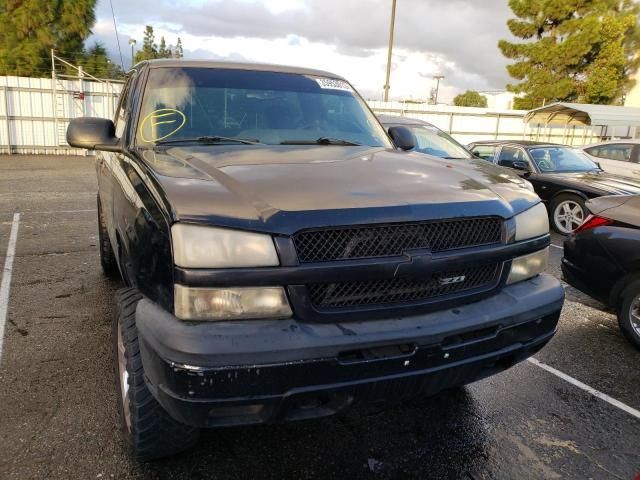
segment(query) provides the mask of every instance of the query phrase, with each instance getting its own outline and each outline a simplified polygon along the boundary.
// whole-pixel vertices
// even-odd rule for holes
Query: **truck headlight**
[[[182,320],[205,320],[216,321],[246,319],[285,318],[290,317],[292,313],[283,287],[193,288],[180,285],[174,285],[174,306],[175,316]]]
[[[191,268],[223,268],[279,266],[279,261],[271,235],[236,230],[187,224],[176,223],[171,228],[174,262],[176,266]]]
[[[515,216],[516,231],[515,236],[516,241],[524,240],[541,236],[549,233],[549,223],[548,214],[545,205],[540,203],[535,206],[518,215]]]
[[[549,247],[546,248],[537,252],[516,258],[512,262],[511,269],[507,280],[507,284],[512,284],[531,278],[544,272],[546,269],[548,263]]]

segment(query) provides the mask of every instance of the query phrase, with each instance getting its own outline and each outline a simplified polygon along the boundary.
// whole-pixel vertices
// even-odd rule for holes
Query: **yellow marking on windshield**
[[[139,133],[144,142],[149,143],[156,142],[167,138],[178,132],[186,123],[186,117],[184,113],[176,109],[162,108],[151,112],[145,116],[140,125]],[[171,131],[163,135],[157,130],[158,125],[169,124],[173,124],[179,122],[178,126]],[[173,119],[159,120],[161,119],[173,116]]]
[[[155,113],[154,118],[164,117],[172,115],[176,112],[180,112],[178,110],[170,109],[162,109],[165,110],[171,110],[171,111],[167,113],[159,114]],[[160,110],[156,110],[155,112],[162,111]],[[152,113],[154,113],[153,111]]]
[[[163,124],[167,124],[174,123],[177,121],[175,120],[168,120],[164,121],[154,122],[152,120],[151,125],[151,126],[155,127],[155,126]]]

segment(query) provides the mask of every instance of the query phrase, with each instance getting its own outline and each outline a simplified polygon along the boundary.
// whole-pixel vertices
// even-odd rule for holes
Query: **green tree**
[[[536,102],[530,97],[515,97],[513,100],[513,109],[518,110],[530,110],[541,106],[541,104]]]
[[[155,36],[154,31],[152,26],[148,25],[145,28],[143,43],[143,47],[138,53],[141,57],[140,59],[136,58],[136,62],[137,61],[148,59],[152,59],[157,58],[158,48],[157,44],[155,42]]]
[[[487,98],[476,91],[467,90],[467,91],[458,95],[454,99],[454,105],[458,106],[469,107],[478,107],[487,108]]]
[[[640,66],[640,58],[637,54],[640,44],[640,32],[637,21],[640,8],[633,0],[509,0],[509,5],[517,18],[508,20],[508,27],[513,35],[526,41],[515,43],[501,40],[498,47],[506,57],[515,61],[507,67],[509,74],[520,82],[506,86],[511,91],[524,94],[521,98],[515,98],[514,107],[528,109],[556,101],[571,101],[606,104],[617,102],[632,85],[630,75]]]
[[[82,53],[84,40],[90,35],[95,19],[94,11],[97,0],[0,0],[0,75],[45,76],[50,75],[51,63],[50,50],[54,49],[59,56],[72,59]]]
[[[93,46],[87,49],[83,54],[81,59],[77,59],[76,62],[82,66],[84,71],[98,78],[105,79],[115,79],[124,77],[124,73],[120,66],[114,63],[109,59],[107,50],[101,43],[96,42]]]
[[[579,100],[589,103],[602,104],[610,104],[620,100],[623,96],[634,85],[630,75],[636,71],[639,65],[637,51],[638,43],[634,41],[633,32],[637,30],[635,14],[618,17],[606,17],[602,19],[601,38],[598,50],[593,56],[593,61],[586,67],[584,81],[580,82],[577,88]],[[633,55],[627,49],[630,44],[635,44]],[[631,38],[627,37],[627,32],[631,32]]]
[[[171,58],[172,56],[171,48],[167,46],[166,42],[164,37],[161,37],[160,46],[159,46],[157,58]]]
[[[184,55],[182,42],[180,37],[178,37],[176,45],[174,52],[174,57],[180,59],[178,58],[183,58]]]
[[[142,49],[135,53],[135,63],[145,60],[149,60],[161,58],[171,58],[175,55],[172,52],[171,46],[167,46],[165,38],[161,37],[159,46],[155,42],[155,34],[152,26],[148,25],[145,28]],[[181,58],[182,54],[182,44],[180,39],[178,37],[178,43],[176,47],[176,54],[179,48],[180,56],[176,58]]]
[[[135,64],[141,61],[153,59],[157,58],[158,52],[158,47],[155,41],[155,35],[152,26],[148,25],[145,28],[145,29],[142,49],[136,52],[135,57]]]

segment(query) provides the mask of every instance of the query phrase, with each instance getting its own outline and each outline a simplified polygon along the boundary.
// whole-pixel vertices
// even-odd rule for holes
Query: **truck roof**
[[[289,66],[268,64],[243,62],[230,62],[210,60],[195,60],[173,59],[156,59],[154,60],[147,60],[139,63],[135,66],[142,66],[147,65],[151,68],[174,67],[227,69],[236,70],[261,71],[319,76],[345,80],[343,77],[332,73],[320,70]]]

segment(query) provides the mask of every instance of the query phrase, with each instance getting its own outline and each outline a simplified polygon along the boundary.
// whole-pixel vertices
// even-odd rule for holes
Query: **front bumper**
[[[137,307],[136,320],[147,384],[157,400],[177,420],[194,426],[207,427],[273,422],[325,416],[337,412],[358,401],[398,400],[417,395],[429,395],[450,387],[467,383],[503,370],[535,353],[553,337],[564,298],[564,292],[559,282],[548,274],[507,287],[496,295],[475,303],[437,312],[402,318],[333,324],[302,323],[295,320],[196,323],[182,322],[148,300],[142,300]]]

